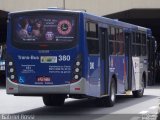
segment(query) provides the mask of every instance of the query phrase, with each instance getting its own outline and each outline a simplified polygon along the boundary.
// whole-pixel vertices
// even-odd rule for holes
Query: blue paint
[[[76,59],[78,55],[82,55],[81,67],[82,75],[81,77],[85,78],[88,84],[87,89],[87,95],[92,96],[100,97],[101,95],[105,94],[105,87],[108,86],[108,94],[109,92],[109,88],[111,81],[112,76],[115,75],[117,79],[118,93],[123,93],[125,90],[125,82],[128,78],[128,56],[122,55],[123,56],[116,55],[106,56],[109,60],[109,68],[106,68],[109,72],[107,77],[108,81],[107,86],[105,83],[104,74],[104,61],[100,59],[100,55],[89,55],[87,46],[86,37],[85,24],[86,20],[97,21],[98,24],[102,24],[106,25],[112,25],[123,28],[124,31],[129,32],[136,31],[138,30],[138,26],[102,17],[100,17],[81,12],[73,12],[77,14],[78,18],[78,22],[77,43],[75,46],[68,49],[56,50],[48,50],[48,53],[41,53],[37,50],[25,50],[19,49],[14,47],[11,42],[13,34],[11,31],[12,19],[11,19],[14,13],[9,14],[9,19],[7,37],[7,53],[12,59],[14,63],[17,78],[20,84],[33,85],[59,85],[70,84],[70,82],[73,78],[74,71]],[[42,63],[40,58],[45,56],[52,56],[57,57],[57,62],[53,63]],[[42,76],[46,77],[45,76],[50,78],[50,84],[43,82],[39,82],[37,78]],[[71,56],[69,61],[61,61],[58,59],[59,55]],[[41,10],[41,12],[47,11],[50,12],[65,12],[61,10]],[[151,30],[147,29],[146,33],[151,34]],[[7,73],[8,78],[10,73]],[[35,59],[31,59],[31,55],[33,58]],[[25,57],[22,60],[21,57]],[[68,13],[73,13],[71,12],[68,11]],[[103,25],[100,26],[103,27]]]
[[[19,76],[18,80],[20,84],[24,84],[26,81],[25,77],[23,76]]]

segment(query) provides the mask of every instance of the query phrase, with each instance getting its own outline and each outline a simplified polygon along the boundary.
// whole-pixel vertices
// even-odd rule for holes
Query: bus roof
[[[49,11],[60,12],[64,12],[77,13],[81,13],[84,11],[76,10],[78,11],[73,10],[69,10],[65,9],[64,11],[64,9],[56,8],[50,8],[46,9],[41,9],[29,10],[17,11],[11,12],[8,14],[22,13],[26,12],[30,12],[43,11]]]
[[[151,31],[149,28],[144,27],[133,24],[128,23],[121,21],[120,21],[116,19],[112,19],[104,17],[101,17],[94,15],[86,13],[82,13],[86,16],[88,16],[88,18],[93,19],[97,21],[107,23],[115,26],[116,25],[120,27],[123,27],[130,28],[144,32]]]
[[[70,10],[58,8],[51,8],[47,9],[41,9],[31,10],[17,11],[9,13],[10,14],[14,14],[27,12],[31,12],[44,11],[48,11],[61,12],[76,13],[82,14],[86,17],[92,20],[98,21],[100,22],[109,24],[115,26],[124,27],[128,29],[136,30],[149,33],[150,34],[151,34],[151,30],[150,29],[145,27],[139,26],[132,24],[120,21],[116,19],[112,19],[104,17],[98,16],[88,13],[83,10],[84,11],[78,10]]]

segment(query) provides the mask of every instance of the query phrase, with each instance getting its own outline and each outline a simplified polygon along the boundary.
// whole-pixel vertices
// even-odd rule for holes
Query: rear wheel
[[[5,73],[4,71],[0,71],[0,85],[5,85],[6,83],[5,78],[6,80]]]
[[[133,96],[136,98],[142,97],[144,93],[144,88],[145,84],[144,86],[145,81],[144,83],[145,80],[143,75],[141,83],[142,88],[140,90],[132,91]]]
[[[116,98],[116,84],[114,79],[112,79],[110,87],[110,95],[106,97],[102,98],[102,102],[105,106],[110,107],[114,106]]]
[[[62,106],[64,103],[66,95],[62,95],[56,94],[54,95],[49,95],[43,96],[43,101],[46,106]]]

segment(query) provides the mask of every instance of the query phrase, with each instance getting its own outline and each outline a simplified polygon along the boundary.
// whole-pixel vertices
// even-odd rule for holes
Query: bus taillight
[[[80,90],[80,88],[75,88],[75,90]]]
[[[81,64],[82,60],[82,56],[79,54],[76,59],[76,60],[73,70],[73,80],[70,81],[71,83],[76,82],[82,77],[82,62]]]
[[[19,82],[16,80],[12,80],[12,82],[17,83]]]
[[[10,87],[9,90],[14,90],[14,88]]]
[[[40,48],[47,48],[49,46],[45,44],[40,44],[40,46],[39,44]]]
[[[9,61],[7,63],[7,75],[10,80],[15,83],[18,83],[16,75],[15,67],[13,61],[11,57],[9,57]]]
[[[70,81],[70,83],[74,83],[78,81],[78,80],[73,79],[73,80]]]

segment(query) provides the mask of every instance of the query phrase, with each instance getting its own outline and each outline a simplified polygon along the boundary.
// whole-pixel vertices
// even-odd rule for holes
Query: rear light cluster
[[[13,61],[10,59],[8,59],[7,64],[7,77],[9,77],[12,82],[17,82],[15,83],[19,82],[17,81],[15,69]]]
[[[0,71],[5,71],[5,62],[6,61],[2,60],[0,62]]]
[[[76,82],[82,77],[82,56],[80,55],[78,55],[76,59],[75,64],[73,68],[73,81],[72,79],[71,83]]]

